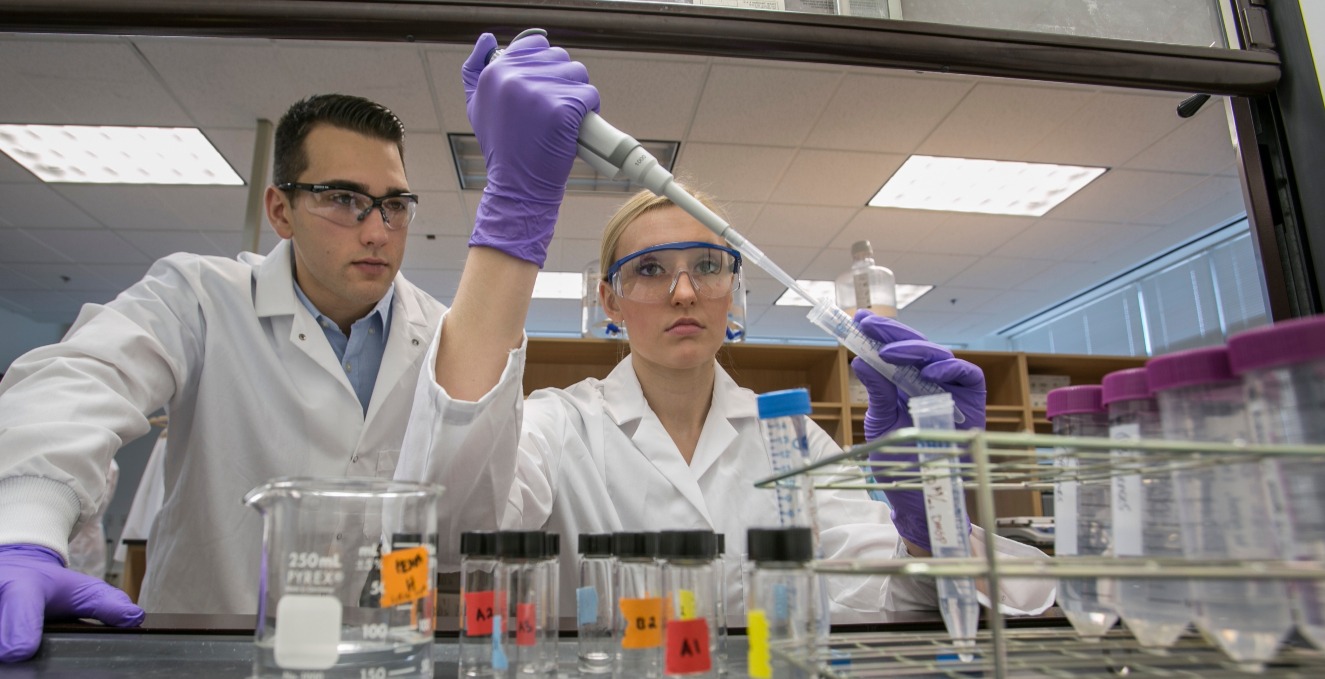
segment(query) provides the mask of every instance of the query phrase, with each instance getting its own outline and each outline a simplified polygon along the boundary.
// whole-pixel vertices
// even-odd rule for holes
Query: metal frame
[[[469,44],[483,30],[510,37],[533,22],[549,31],[561,47],[661,52],[868,66],[1136,88],[1247,95],[1269,93],[1279,80],[1279,60],[1275,53],[1175,45],[853,17],[758,11],[671,4],[560,0],[541,2],[446,0],[381,2],[318,0],[120,0],[111,4],[94,0],[0,0],[0,31],[314,39]]]

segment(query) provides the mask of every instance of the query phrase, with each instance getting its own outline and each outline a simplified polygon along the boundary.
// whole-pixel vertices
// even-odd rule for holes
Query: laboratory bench
[[[40,652],[26,663],[0,664],[0,679],[39,677],[75,677],[92,679],[126,677],[184,677],[198,679],[252,676],[254,616],[233,615],[149,614],[139,628],[112,628],[85,622],[48,622]],[[941,633],[943,623],[936,612],[880,613],[880,623],[835,627],[834,636],[849,639],[856,635]],[[457,621],[452,618],[440,618],[433,650],[435,677],[455,678],[458,666]],[[574,618],[561,619],[560,677],[577,677]],[[1072,632],[1055,608],[1045,615],[1033,618],[1005,619],[1008,628],[1031,626]],[[743,630],[733,629],[728,641],[733,677],[745,676],[746,646]]]

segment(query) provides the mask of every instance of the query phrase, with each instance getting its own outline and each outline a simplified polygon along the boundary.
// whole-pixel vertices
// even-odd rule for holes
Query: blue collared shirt
[[[390,325],[390,315],[394,292],[394,282],[375,307],[367,315],[353,323],[348,338],[336,323],[317,310],[296,282],[294,286],[297,297],[313,316],[321,327],[366,414],[385,351]]]

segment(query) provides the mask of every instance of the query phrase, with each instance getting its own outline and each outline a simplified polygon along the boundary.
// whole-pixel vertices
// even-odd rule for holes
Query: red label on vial
[[[685,674],[707,672],[712,669],[707,618],[698,618],[687,620],[672,619],[667,621],[665,628],[665,670],[667,674]]]
[[[479,592],[467,592],[464,599],[465,613],[465,635],[469,637],[487,636],[491,634],[494,612],[494,591],[481,591]]]
[[[537,641],[536,618],[536,604],[520,603],[517,607],[517,627],[516,642],[517,646],[534,646]]]

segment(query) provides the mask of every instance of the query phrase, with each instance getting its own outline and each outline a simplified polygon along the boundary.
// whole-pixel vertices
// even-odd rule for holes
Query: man
[[[267,257],[243,254],[237,260],[177,254],[156,262],[145,278],[107,304],[86,306],[62,343],[34,350],[16,361],[0,386],[0,661],[22,660],[36,652],[43,615],[97,618],[111,625],[138,625],[144,614],[119,591],[65,568],[69,534],[94,511],[105,488],[104,470],[120,445],[149,431],[146,415],[165,405],[170,418],[165,467],[166,499],[151,534],[142,608],[156,612],[252,613],[256,604],[261,529],[258,514],[240,504],[245,492],[275,476],[388,477],[392,476],[426,349],[446,308],[397,274],[418,198],[410,193],[403,162],[403,125],[387,108],[357,97],[322,94],[297,103],[284,115],[276,130],[274,183],[265,194],[267,218],[283,240]],[[537,200],[563,195],[583,107],[536,118],[514,116],[479,133],[487,157],[490,176],[510,175],[509,163],[522,163],[504,196],[485,195],[478,211],[490,219],[517,219],[531,182],[538,186]],[[565,98],[598,101],[581,65],[564,78],[565,52],[550,50],[505,86],[486,114],[501,122],[502,111],[536,109]]]

